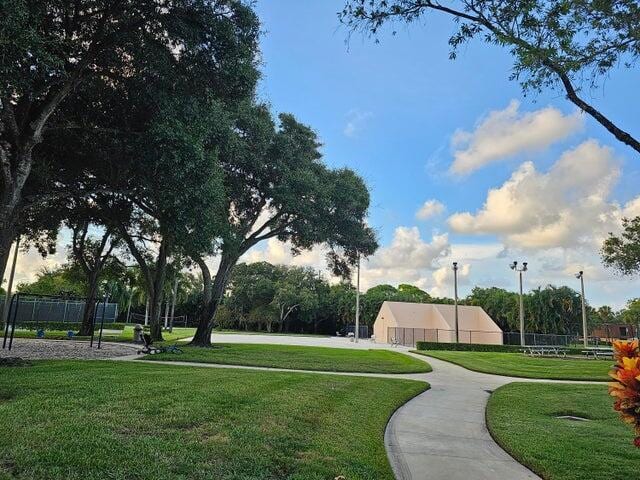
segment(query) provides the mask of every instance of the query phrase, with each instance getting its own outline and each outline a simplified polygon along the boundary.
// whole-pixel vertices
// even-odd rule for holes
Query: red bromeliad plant
[[[609,384],[609,395],[616,397],[614,404],[614,409],[619,412],[623,421],[633,425],[636,436],[634,440],[634,445],[640,448],[640,356],[638,340],[632,341],[614,341],[613,344],[616,362],[612,370],[609,374],[615,381]]]

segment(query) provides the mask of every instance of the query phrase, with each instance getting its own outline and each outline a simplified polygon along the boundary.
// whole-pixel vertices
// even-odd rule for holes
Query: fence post
[[[436,343],[439,343],[439,329],[436,328]]]

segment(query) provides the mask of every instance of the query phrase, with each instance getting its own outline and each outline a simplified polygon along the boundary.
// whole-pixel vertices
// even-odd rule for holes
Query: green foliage
[[[551,284],[543,288],[539,287],[523,295],[525,318],[525,330],[529,332],[564,334],[574,334],[581,331],[581,299],[579,293],[568,287],[556,287]],[[503,331],[519,331],[519,294],[495,287],[489,288],[475,287],[463,303],[470,305],[480,306],[493,318]]]
[[[628,324],[637,325],[640,323],[640,298],[636,298],[628,301],[625,308],[620,312],[619,317],[621,321]]]
[[[17,327],[27,330],[33,331],[41,328],[45,330],[61,331],[65,332],[70,331],[76,332],[80,325],[79,323],[59,322],[54,322],[48,321],[46,322],[18,322]],[[115,322],[105,323],[103,327],[105,329],[123,330],[127,324]],[[94,327],[95,330],[100,330],[99,319]]]
[[[270,333],[275,325],[279,325],[281,331],[287,329],[292,323],[303,324],[313,324],[316,331],[318,317],[321,313],[320,299],[327,296],[329,289],[327,282],[316,274],[313,269],[308,268],[273,265],[266,262],[236,265],[229,284],[229,293],[225,299],[225,309],[222,320],[216,318],[222,327],[243,326],[248,329],[260,330],[264,327]],[[228,315],[232,312],[237,315],[236,322],[229,323]]]
[[[30,294],[53,295],[65,295],[73,297],[83,297],[86,293],[86,279],[83,273],[79,267],[74,265],[67,265],[52,269],[46,267],[36,274],[36,281],[29,283],[24,282],[17,285],[17,291],[21,293]]]
[[[631,275],[640,273],[640,217],[636,217],[632,219],[623,218],[622,223],[623,230],[619,237],[611,233],[604,243],[601,252],[604,264],[619,271],[622,275]]]

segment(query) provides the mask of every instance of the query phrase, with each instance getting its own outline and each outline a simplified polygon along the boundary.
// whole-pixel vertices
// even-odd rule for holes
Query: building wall
[[[446,343],[455,341],[455,307],[451,305],[427,304],[404,302],[384,302],[374,324],[374,333],[377,343],[390,343],[389,327],[395,327],[407,329],[423,329],[427,332],[418,331],[411,332],[416,338]],[[465,343],[502,344],[503,339],[502,331],[481,307],[458,306],[459,341]]]

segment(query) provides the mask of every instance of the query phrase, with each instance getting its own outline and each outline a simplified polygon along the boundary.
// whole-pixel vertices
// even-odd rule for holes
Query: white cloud
[[[467,212],[457,213],[449,217],[448,224],[454,232],[468,234],[497,234],[507,247],[538,249],[557,247],[575,247],[581,245],[599,245],[607,232],[617,229],[622,208],[608,198],[621,172],[611,149],[601,146],[591,139],[564,153],[546,173],[537,171],[531,162],[523,163],[503,185],[488,192],[486,201],[480,210],[475,213]],[[633,199],[626,207],[630,211],[635,210],[640,203]]]
[[[490,163],[501,161],[520,153],[539,151],[581,129],[583,125],[583,115],[578,112],[567,116],[552,106],[532,112],[519,113],[519,102],[512,100],[506,109],[491,112],[477,123],[473,132],[458,130],[450,140],[454,151],[454,161],[450,168],[453,174],[468,174]]]
[[[362,111],[357,109],[353,109],[348,112],[347,117],[347,122],[344,128],[343,132],[345,136],[353,138],[363,129],[367,121],[373,117],[373,113],[368,111]]]
[[[417,227],[396,227],[393,239],[389,245],[381,247],[372,257],[363,260],[361,264],[361,289],[365,290],[380,283],[389,283],[395,285],[402,283],[412,283],[421,288],[430,288],[433,284],[432,273],[440,267],[439,262],[449,254],[450,248],[447,234],[433,235],[430,241],[424,241]],[[290,245],[271,238],[264,245],[258,246],[245,254],[240,260],[248,263],[262,261],[278,264],[304,266],[310,267],[322,271],[331,282],[336,282],[340,279],[332,277],[327,269],[325,247],[319,246],[294,256],[291,252]]]
[[[426,220],[442,213],[445,209],[445,205],[435,199],[431,199],[426,201],[416,213],[416,218],[420,220]]]
[[[363,285],[367,287],[382,283],[388,283],[396,285],[400,283],[412,283],[422,288],[430,285],[431,272],[440,267],[438,263],[450,253],[448,234],[433,235],[430,242],[423,240],[417,227],[408,227],[402,226],[395,229],[393,240],[390,244],[379,249],[367,262],[363,263],[362,273]]]
[[[447,297],[454,298],[454,277],[452,265],[448,264],[439,268],[432,273],[433,284],[429,290],[429,294],[433,296],[442,297],[446,296]],[[465,285],[469,284],[469,278],[471,270],[471,265],[467,263],[458,266],[458,285]],[[462,295],[459,290],[459,297],[464,295]]]

